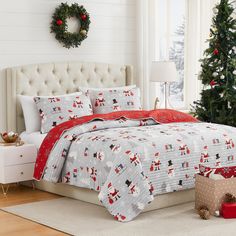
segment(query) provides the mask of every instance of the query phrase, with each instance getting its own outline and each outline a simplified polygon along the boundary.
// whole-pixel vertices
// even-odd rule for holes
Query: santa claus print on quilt
[[[118,111],[129,110],[141,110],[140,89],[133,86],[128,86],[126,87],[98,89],[91,89],[81,88],[81,90],[88,94],[91,100],[92,105],[94,114],[101,114]]]
[[[41,133],[46,133],[50,131],[54,127],[66,121],[76,118],[92,114],[92,106],[89,98],[85,95],[79,92],[80,93],[75,93],[62,96],[42,97],[38,96],[33,98],[37,106],[41,120]]]

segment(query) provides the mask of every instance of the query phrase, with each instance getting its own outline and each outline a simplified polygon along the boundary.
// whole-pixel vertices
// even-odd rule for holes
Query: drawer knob
[[[21,157],[23,157],[22,153],[20,156]]]
[[[23,173],[25,172],[21,172],[21,175],[25,174]]]

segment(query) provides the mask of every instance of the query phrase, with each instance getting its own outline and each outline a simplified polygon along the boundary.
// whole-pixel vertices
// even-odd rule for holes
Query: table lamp
[[[174,62],[170,61],[154,61],[153,63],[152,61],[150,80],[152,82],[163,82],[164,84],[164,91],[165,105],[165,109],[169,108],[168,107],[169,101],[169,83],[173,82],[177,80],[177,72],[176,67]],[[156,98],[154,108],[155,109],[157,108],[158,98]]]

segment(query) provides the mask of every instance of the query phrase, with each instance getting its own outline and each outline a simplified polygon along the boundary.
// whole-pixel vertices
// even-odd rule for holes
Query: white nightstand
[[[2,190],[4,195],[6,195],[9,187],[10,182],[11,183],[17,183],[25,181],[28,181],[33,179],[33,175],[34,167],[37,155],[37,148],[32,144],[25,144],[21,146],[0,146],[0,182]],[[8,184],[6,189],[5,190],[4,185]]]

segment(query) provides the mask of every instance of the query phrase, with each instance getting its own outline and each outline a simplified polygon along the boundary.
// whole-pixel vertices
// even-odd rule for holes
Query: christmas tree
[[[192,110],[194,116],[203,121],[236,126],[236,20],[233,16],[234,8],[228,0],[222,0],[214,9],[215,16],[213,18],[212,26],[210,30],[210,39],[206,40],[209,42],[209,48],[205,50],[204,54],[205,58],[201,60],[201,68],[200,79],[204,86],[201,94],[201,98],[199,101],[195,101]]]

